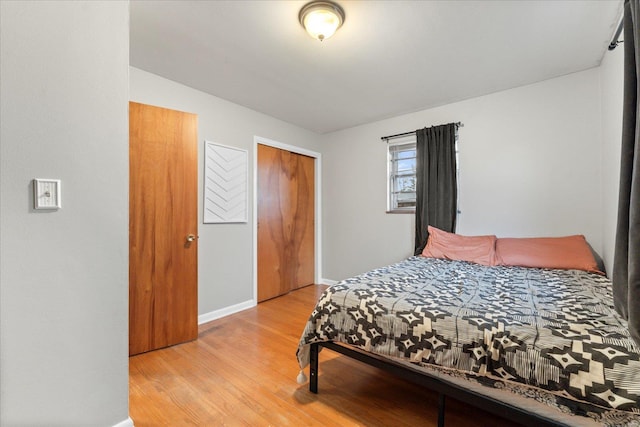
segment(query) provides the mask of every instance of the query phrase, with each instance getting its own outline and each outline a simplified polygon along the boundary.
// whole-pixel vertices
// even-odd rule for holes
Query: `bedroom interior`
[[[323,416],[337,424],[370,425],[416,420],[437,425],[439,396],[329,351],[321,352],[317,397],[295,381],[299,368],[295,354],[305,323],[325,285],[310,286],[256,306],[255,207],[257,137],[317,154],[316,205],[315,282],[330,284],[404,260],[414,253],[414,216],[386,213],[387,145],[380,137],[447,123],[464,122],[459,132],[456,233],[465,236],[532,237],[582,235],[602,257],[609,276],[620,267],[614,263],[618,214],[623,108],[624,43],[607,51],[622,16],[623,1],[493,2],[339,2],[344,12],[342,25],[331,38],[317,41],[304,32],[298,15],[306,2],[65,2],[0,1],[1,166],[0,425],[142,425],[169,410],[177,423],[219,416],[228,421],[283,424],[285,414],[312,426]],[[128,359],[129,101],[198,114],[198,340]],[[249,217],[247,223],[211,224],[202,222],[204,140],[249,152]],[[35,178],[61,179],[64,201],[58,211],[35,211],[32,206],[31,181]],[[510,423],[447,398],[445,425]],[[145,405],[136,400],[144,388],[159,395]],[[242,364],[262,352],[268,356],[246,371]],[[239,415],[233,407],[257,407],[254,415]],[[291,313],[275,315],[279,300]],[[233,340],[246,347],[239,352],[231,348]],[[368,411],[369,404],[390,411]],[[395,396],[385,405],[385,392]]]

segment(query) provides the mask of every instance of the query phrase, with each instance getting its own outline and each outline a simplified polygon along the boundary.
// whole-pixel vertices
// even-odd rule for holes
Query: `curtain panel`
[[[416,184],[415,255],[421,254],[427,242],[428,237],[427,226],[429,225],[450,232],[455,232],[457,205],[457,171],[455,143],[456,139],[456,123],[442,125],[416,130]]]
[[[624,94],[622,139],[618,217],[612,278],[615,309],[628,321],[631,335],[640,346],[640,154],[638,113],[638,78],[640,67],[640,34],[639,29],[640,7],[639,0],[626,0],[624,4]]]

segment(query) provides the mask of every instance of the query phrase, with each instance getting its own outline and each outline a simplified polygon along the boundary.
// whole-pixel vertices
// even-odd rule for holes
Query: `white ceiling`
[[[298,12],[306,1],[131,1],[131,65],[316,132],[324,133],[532,83],[597,66],[602,59],[622,13],[622,0],[600,1],[339,1],[346,14],[345,23],[332,38],[320,43],[308,36],[298,22]]]

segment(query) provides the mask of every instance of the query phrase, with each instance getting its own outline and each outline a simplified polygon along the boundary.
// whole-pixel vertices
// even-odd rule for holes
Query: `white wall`
[[[323,142],[324,251],[324,276],[330,279],[339,279],[399,260],[413,253],[413,215],[386,214],[386,146],[379,137],[459,120],[465,124],[460,130],[459,216],[457,230],[460,234],[495,234],[499,236],[549,236],[584,234],[597,251],[602,251],[602,164],[599,72],[597,68],[530,85],[324,135]]]
[[[0,92],[0,236],[0,426],[108,426],[127,421],[128,417],[128,125],[128,2],[95,1],[87,2],[1,2],[0,7]],[[62,179],[62,210],[52,212],[32,210],[31,180],[36,177]]]
[[[604,259],[607,272],[612,273],[617,217],[622,129],[623,86],[623,66],[624,54],[623,45],[619,45],[615,50],[607,52],[599,69],[600,73],[603,140],[602,149],[603,177],[603,248],[602,255]]]
[[[319,135],[287,123],[136,68],[130,67],[130,99],[134,101],[198,114],[199,178],[199,194],[202,195],[204,142],[205,140],[249,150],[249,167],[253,166],[253,151],[254,135],[319,152]],[[245,224],[202,224],[202,196],[199,197],[199,258],[198,262],[199,300],[199,314],[203,315],[250,301],[253,297],[252,222],[252,195],[249,201],[249,222]],[[253,194],[253,170],[249,172],[249,193]]]

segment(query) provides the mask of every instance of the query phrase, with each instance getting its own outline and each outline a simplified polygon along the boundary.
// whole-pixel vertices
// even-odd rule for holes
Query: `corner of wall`
[[[602,185],[601,189],[602,211],[602,223],[603,243],[601,253],[607,272],[612,272],[613,263],[617,217],[620,163],[620,157],[622,130],[623,85],[624,81],[623,74],[624,51],[619,47],[611,51],[607,51],[599,68],[601,126],[602,130],[601,139]]]

